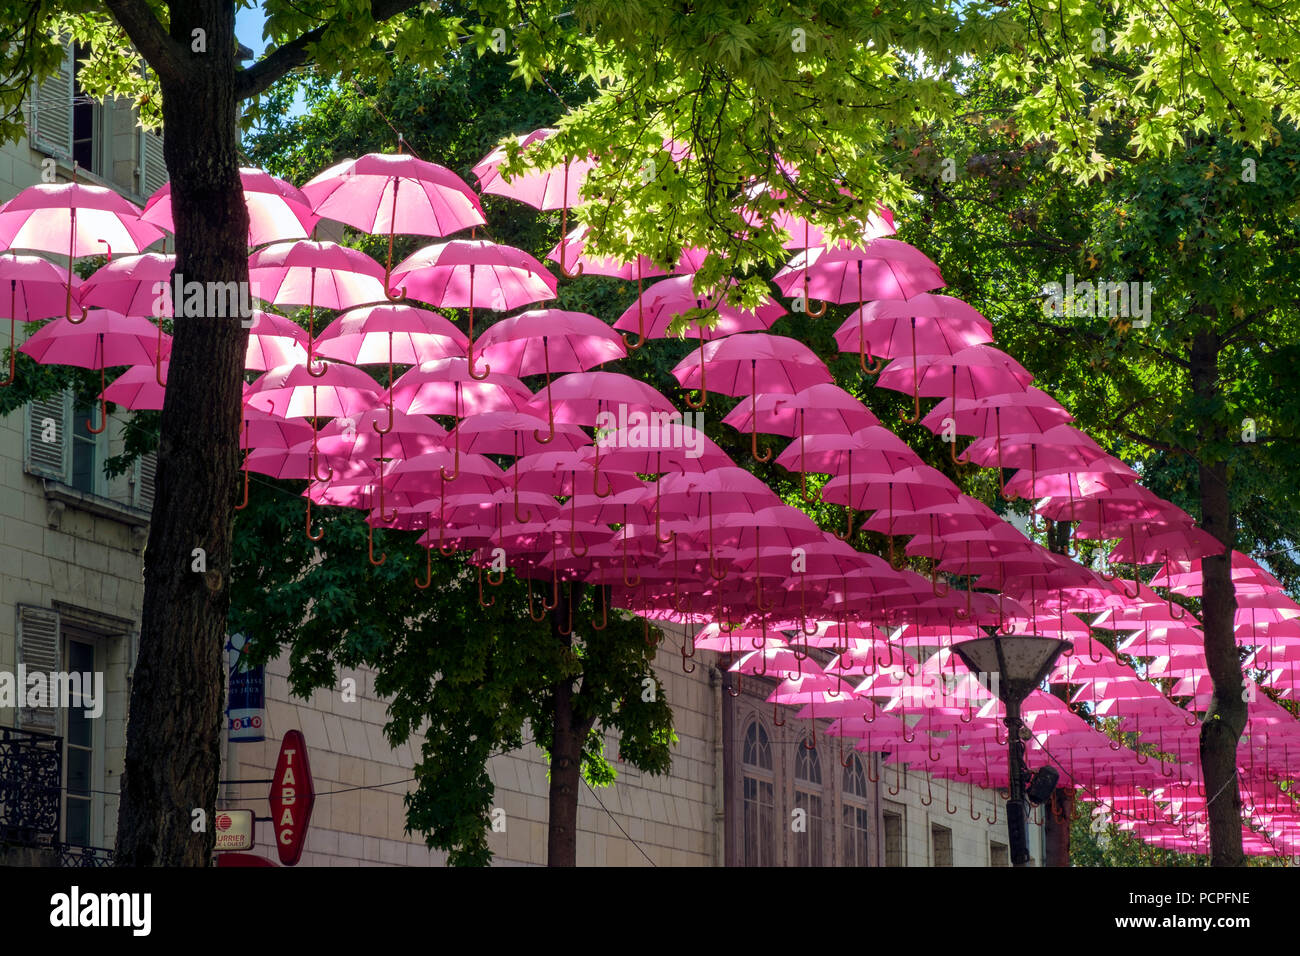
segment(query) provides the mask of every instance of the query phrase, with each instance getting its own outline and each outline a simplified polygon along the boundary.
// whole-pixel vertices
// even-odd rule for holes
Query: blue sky
[[[254,60],[259,59],[267,46],[267,41],[263,40],[262,31],[265,17],[262,6],[259,2],[253,6],[237,9],[235,29],[237,40],[254,51]],[[305,110],[305,103],[300,92],[295,98],[289,112],[290,116],[301,115]]]

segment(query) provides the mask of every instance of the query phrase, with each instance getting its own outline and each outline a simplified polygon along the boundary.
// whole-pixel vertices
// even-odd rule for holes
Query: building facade
[[[153,458],[146,457],[115,478],[104,475],[104,461],[123,452],[127,418],[115,415],[96,433],[97,409],[78,407],[67,394],[0,416],[0,675],[77,673],[93,676],[58,699],[0,700],[0,861],[42,865],[107,863],[115,840],[127,713],[143,595],[142,559],[153,495]],[[778,727],[762,681],[751,681],[735,696],[728,676],[701,660],[685,673],[678,650],[684,633],[670,629],[656,662],[679,734],[671,774],[655,778],[620,763],[615,786],[580,793],[578,859],[584,866],[691,865],[851,866],[1006,865],[1006,846],[998,841],[991,792],[958,784],[947,796],[960,807],[950,814],[925,775],[911,770],[894,783],[878,755],[842,751],[840,741],[795,720]],[[419,740],[392,749],[383,736],[386,704],[374,694],[374,674],[354,671],[356,698],[323,690],[302,701],[290,696],[285,658],[267,667],[264,742],[227,741],[220,807],[253,809],[258,818],[256,854],[275,858],[265,782],[272,772],[281,738],[292,728],[304,732],[318,795],[301,865],[442,865],[445,857],[405,830],[404,795],[410,790]],[[81,94],[77,80],[79,51],[70,50],[60,73],[39,87],[27,104],[28,138],[0,148],[0,201],[37,182],[77,180],[111,187],[140,205],[165,179],[160,136],[140,131],[129,104],[92,102]],[[488,843],[500,865],[545,864],[548,784],[544,757],[532,746],[490,762],[497,801]],[[1041,859],[1041,838],[1034,835],[1035,856]]]

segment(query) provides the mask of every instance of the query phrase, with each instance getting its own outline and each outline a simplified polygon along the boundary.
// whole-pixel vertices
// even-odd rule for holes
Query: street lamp
[[[1066,641],[1034,636],[999,635],[954,643],[953,649],[973,674],[997,674],[997,692],[1005,707],[1009,750],[1009,797],[1006,814],[1011,859],[1014,865],[1021,866],[1029,863],[1027,824],[1025,747],[1021,737],[1020,707],[1031,691],[1040,685],[1063,650],[1070,644]]]

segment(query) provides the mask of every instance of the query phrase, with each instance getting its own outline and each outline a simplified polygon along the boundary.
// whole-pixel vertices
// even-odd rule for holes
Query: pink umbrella
[[[0,255],[0,284],[9,284],[9,293],[7,307],[0,296],[0,317],[9,317],[11,326],[10,367],[9,377],[1,386],[8,386],[16,379],[15,364],[18,345],[16,338],[16,320],[32,322],[57,316],[68,311],[69,281],[57,267],[41,257],[7,254]],[[77,298],[81,280],[74,273],[71,277],[71,297]]]
[[[619,336],[600,320],[586,313],[549,309],[528,311],[502,320],[489,328],[478,340],[481,355],[488,367],[496,366],[507,373],[521,378],[527,375],[545,374],[548,394],[548,437],[537,439],[544,444],[555,436],[555,422],[549,397],[552,372],[583,372],[609,361],[625,357],[627,353]]]
[[[817,317],[825,314],[826,305],[814,313],[807,305],[811,298],[838,303],[863,302],[873,298],[905,299],[945,285],[938,267],[921,252],[908,244],[894,239],[879,238],[861,248],[842,243],[830,248],[823,247],[804,249],[773,277],[773,282],[786,295],[802,299],[809,316]],[[801,296],[792,291],[796,286],[801,286]]]
[[[162,410],[165,398],[165,388],[159,381],[159,377],[165,374],[169,361],[160,359],[153,365],[134,365],[117,378],[101,394],[101,401],[107,401],[134,410]]]
[[[34,250],[68,255],[64,316],[77,325],[85,320],[85,311],[78,319],[72,319],[73,259],[89,255],[107,254],[111,258],[113,250],[139,252],[164,235],[156,227],[140,220],[141,210],[108,188],[74,183],[39,184],[26,188],[0,208],[0,248]]]
[[[684,389],[698,388],[702,396],[697,404],[687,399],[689,407],[701,408],[707,398],[706,368],[712,371],[715,379],[714,390],[731,395],[751,394],[751,412],[758,392],[795,394],[811,386],[832,381],[829,371],[821,361],[808,347],[793,339],[761,333],[743,333],[712,341],[702,346],[698,363],[689,355],[671,371]],[[771,451],[764,456],[758,453],[756,437],[753,433],[750,448],[758,461],[770,461]]]
[[[738,430],[799,437],[802,443],[809,434],[849,434],[879,423],[874,414],[860,401],[832,382],[809,386],[794,395],[782,393],[765,393],[755,396],[751,403],[740,401],[722,421]],[[807,491],[805,472],[800,471],[801,492],[806,502],[814,503]],[[751,445],[756,445],[756,437],[751,435]]]
[[[988,345],[973,345],[949,355],[910,356],[910,364],[906,358],[895,359],[880,375],[876,386],[914,394],[914,415],[905,422],[914,423],[920,420],[919,395],[938,396],[950,395],[955,403],[957,398],[976,398],[993,394],[1026,391],[1032,375],[1008,355]]]
[[[266,371],[281,365],[306,363],[308,359],[308,334],[303,328],[290,320],[278,315],[254,309],[245,361],[245,369],[253,371]]]
[[[119,257],[106,263],[81,284],[79,299],[82,308],[95,307],[106,309],[125,315],[152,317],[158,320],[158,336],[162,335],[162,318],[173,315],[172,289],[172,273],[175,266],[175,256],[156,253],[143,253]],[[156,384],[165,385],[160,366],[155,365]]]
[[[316,339],[316,350],[318,354],[359,365],[388,363],[389,413],[392,409],[393,364],[417,365],[427,361],[460,356],[467,349],[467,338],[450,321],[436,313],[405,304],[385,304],[353,309],[335,319]],[[377,420],[370,423],[377,432],[385,433],[392,427],[391,413],[387,425],[381,430]]]
[[[107,413],[103,393],[106,388],[106,367],[148,364],[156,362],[160,355],[170,351],[171,340],[169,336],[159,337],[155,326],[143,317],[125,316],[106,310],[92,310],[75,322],[66,318],[57,319],[37,331],[18,350],[42,364],[61,364],[101,370],[101,423],[98,429],[88,420],[87,427],[92,434],[102,433],[107,426]]]
[[[728,304],[722,295],[698,295],[693,289],[694,275],[682,275],[656,283],[643,293],[639,292],[635,305],[627,309],[614,324],[614,328],[638,332],[638,346],[648,338],[667,338],[669,326],[676,317],[697,309],[708,310],[708,316],[717,319],[711,327],[703,324],[700,318],[689,323],[698,336],[702,350],[705,341],[719,338],[737,332],[764,331],[786,311],[777,303],[769,301],[754,310],[744,309]],[[729,288],[739,285],[735,279],[730,279]],[[650,318],[650,329],[646,329],[646,317]]]
[[[875,362],[869,367],[867,361],[874,355],[890,358],[906,354],[950,354],[971,345],[993,341],[991,323],[962,300],[942,295],[924,293],[909,299],[879,299],[856,309],[834,334],[842,352],[859,351],[861,368],[864,372],[877,373],[883,368],[883,363]]]
[[[400,286],[402,294],[428,302],[438,307],[469,307],[469,346],[467,352],[471,374],[476,380],[482,378],[474,369],[473,342],[475,305],[501,311],[555,298],[556,280],[534,257],[519,249],[482,240],[457,240],[421,248],[393,270],[392,281]]]
[[[334,243],[299,240],[274,244],[254,252],[249,258],[250,281],[256,284],[258,297],[279,305],[306,305],[309,309],[308,336],[314,342],[314,312],[316,307],[334,310],[346,310],[358,305],[385,300],[382,270],[374,260],[360,252]],[[309,341],[308,370],[314,376],[312,346]]]
[[[501,144],[471,169],[478,178],[481,191],[515,199],[541,210],[561,209],[561,237],[568,233],[567,220],[568,209],[579,204],[581,185],[595,164],[593,159],[576,159],[564,163],[557,169],[531,170],[507,180],[500,174],[500,168],[508,157],[508,150]],[[523,151],[557,133],[556,129],[544,128],[514,138],[519,149]],[[561,272],[568,278],[575,278],[583,273],[583,266],[579,264],[577,271],[571,273],[561,258],[559,264]]]
[[[244,200],[249,216],[248,246],[252,247],[268,243],[308,238],[319,217],[313,214],[306,197],[293,185],[256,168],[243,167],[239,170]],[[170,232],[175,232],[171,204],[171,183],[166,183],[148,199],[140,218],[144,221]]]
[[[246,393],[245,402],[250,406],[283,418],[356,417],[376,406],[382,397],[382,390],[369,376],[355,367],[333,363],[323,363],[323,369],[318,376],[308,365],[287,365],[270,370],[256,380]],[[318,468],[318,437],[313,426],[312,479],[327,481],[329,477],[321,478]],[[311,526],[311,497],[307,496],[306,533],[311,540],[320,540],[324,532],[313,534]]]
[[[343,222],[369,233],[389,235],[384,283],[387,291],[392,267],[392,250],[394,234],[412,234],[442,237],[463,229],[484,225],[486,221],[478,198],[464,181],[449,169],[411,156],[371,153],[354,160],[344,160],[319,174],[303,186],[302,192],[317,215]]]

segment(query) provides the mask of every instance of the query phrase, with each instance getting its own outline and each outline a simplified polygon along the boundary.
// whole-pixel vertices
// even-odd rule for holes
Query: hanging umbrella
[[[383,304],[352,309],[335,319],[316,339],[316,350],[318,354],[359,365],[384,364],[388,365],[389,410],[392,411],[393,364],[418,365],[427,361],[460,356],[466,352],[467,338],[450,321],[436,313],[405,304]],[[375,430],[386,433],[392,425],[391,417],[382,429],[378,421],[370,423]]]
[[[239,171],[243,195],[249,218],[248,246],[253,247],[268,243],[308,238],[319,219],[312,211],[306,197],[293,185],[256,168],[241,167]],[[149,198],[140,217],[144,221],[169,232],[175,232],[171,199],[171,183],[166,183]]]
[[[254,252],[249,258],[250,281],[256,285],[258,297],[278,305],[306,305],[309,310],[308,326],[309,348],[307,368],[314,376],[314,314],[317,307],[333,310],[346,310],[358,305],[385,300],[382,270],[374,260],[360,252],[331,242],[299,240],[274,244]]]
[[[527,171],[508,180],[499,171],[508,156],[507,148],[501,144],[471,169],[478,179],[481,191],[516,199],[542,211],[561,209],[560,233],[563,237],[568,232],[567,219],[568,209],[581,203],[580,192],[582,183],[595,164],[593,159],[577,159],[564,162],[560,167]],[[544,128],[514,138],[520,149],[524,150],[556,133],[556,129]],[[570,272],[561,258],[559,264],[560,270],[567,278],[575,278],[583,274],[583,267],[580,263],[576,271]]]
[[[356,159],[344,160],[320,173],[302,187],[302,192],[317,215],[346,223],[368,233],[388,236],[387,258],[384,273],[384,287],[388,291],[392,267],[392,248],[395,234],[442,237],[463,229],[484,225],[486,221],[478,198],[466,183],[449,169],[405,154],[395,155],[372,153]]]
[[[120,252],[139,252],[164,235],[156,227],[139,219],[141,210],[108,188],[74,183],[38,184],[27,188],[0,207],[0,249],[21,249],[61,254],[68,256],[64,317],[76,325],[86,320],[84,310],[78,318],[72,319],[73,260],[84,256],[106,254],[111,258],[114,249]]]
[[[156,318],[158,324],[158,334],[162,336],[162,318],[173,316],[172,287],[172,273],[175,266],[175,256],[156,253],[142,253],[118,257],[98,269],[81,284],[79,301],[82,308],[96,307],[110,310],[125,315]],[[156,385],[165,385],[160,366],[155,365]]]
[[[106,388],[105,370],[110,367],[152,364],[162,355],[170,352],[170,336],[159,337],[155,326],[143,317],[125,316],[106,310],[97,309],[88,312],[76,322],[66,318],[59,318],[36,331],[19,349],[39,363],[68,365],[101,370],[101,420],[98,429],[88,420],[87,429],[93,434],[102,433],[107,426],[107,411],[103,393]]]
[[[866,304],[854,311],[834,334],[841,352],[859,351],[861,369],[869,374],[879,372],[884,365],[877,362],[867,366],[873,355],[888,358],[911,354],[951,354],[971,345],[993,341],[991,323],[978,312],[961,300],[947,296],[924,293],[909,299],[880,299]]]
[[[772,278],[784,295],[802,299],[806,311],[814,318],[825,314],[826,306],[816,313],[806,305],[812,298],[841,304],[855,302],[861,305],[868,299],[905,299],[946,285],[938,268],[927,256],[908,244],[894,239],[878,238],[861,248],[842,243],[829,248],[824,246],[802,250]]]
[[[686,333],[698,335],[701,351],[706,340],[714,340],[737,332],[766,331],[786,310],[777,303],[769,300],[754,310],[740,308],[727,303],[723,295],[700,295],[693,290],[694,275],[682,275],[656,283],[642,293],[639,288],[638,299],[614,323],[613,328],[637,332],[639,343],[648,338],[667,338],[670,324],[679,316],[696,309],[708,310],[708,317],[715,320],[712,326],[704,324],[702,318],[690,322]],[[729,288],[739,285],[735,279],[730,279]]]
[[[306,364],[308,360],[308,332],[294,322],[281,316],[254,309],[245,359],[245,369],[252,371],[267,371],[280,365]]]
[[[474,370],[473,339],[474,308],[485,307],[498,312],[555,298],[557,281],[534,257],[519,249],[482,240],[456,240],[427,246],[415,252],[395,268],[391,279],[405,295],[440,307],[455,308],[468,307],[469,315],[467,357],[473,377],[482,380]]]
[[[808,347],[793,339],[761,333],[743,333],[711,341],[701,348],[698,361],[689,355],[671,371],[684,389],[698,388],[702,394],[699,403],[687,402],[693,408],[700,408],[707,398],[706,369],[712,373],[714,390],[729,395],[750,395],[752,404],[758,392],[795,394],[813,385],[829,383],[832,379],[824,364]],[[758,461],[770,460],[771,452],[764,456],[758,454],[756,434],[751,438],[751,450]]]
[[[901,357],[891,362],[880,375],[876,386],[913,394],[914,403],[913,416],[905,422],[914,423],[920,420],[919,399],[921,395],[938,397],[948,395],[955,401],[959,398],[976,398],[994,394],[1026,391],[1032,375],[1008,355],[987,345],[973,345],[950,355],[934,355]]]
[[[16,339],[16,321],[33,322],[65,314],[70,289],[73,300],[79,296],[80,278],[72,274],[70,287],[68,278],[54,265],[44,258],[6,253],[0,255],[0,318],[8,317],[10,321],[10,371],[8,379],[0,385],[5,386],[12,384],[16,376],[16,357],[18,346]],[[3,295],[4,285],[8,285],[8,296]]]
[[[547,409],[548,437],[537,437],[544,444],[555,436],[555,422],[549,396],[552,373],[584,372],[594,367],[626,356],[626,350],[618,335],[599,319],[586,313],[549,309],[527,311],[495,323],[477,340],[480,353],[486,365],[518,377],[541,374],[546,376],[548,399]]]
[[[267,371],[251,385],[245,396],[245,401],[249,406],[285,418],[357,417],[378,404],[383,399],[383,390],[365,373],[352,366],[329,362],[324,364],[321,373],[317,374],[307,365],[286,365]],[[317,433],[313,424],[311,478],[324,481],[318,469],[319,454]],[[312,540],[320,540],[325,531],[314,534],[311,527],[311,495],[307,497],[306,534]]]

